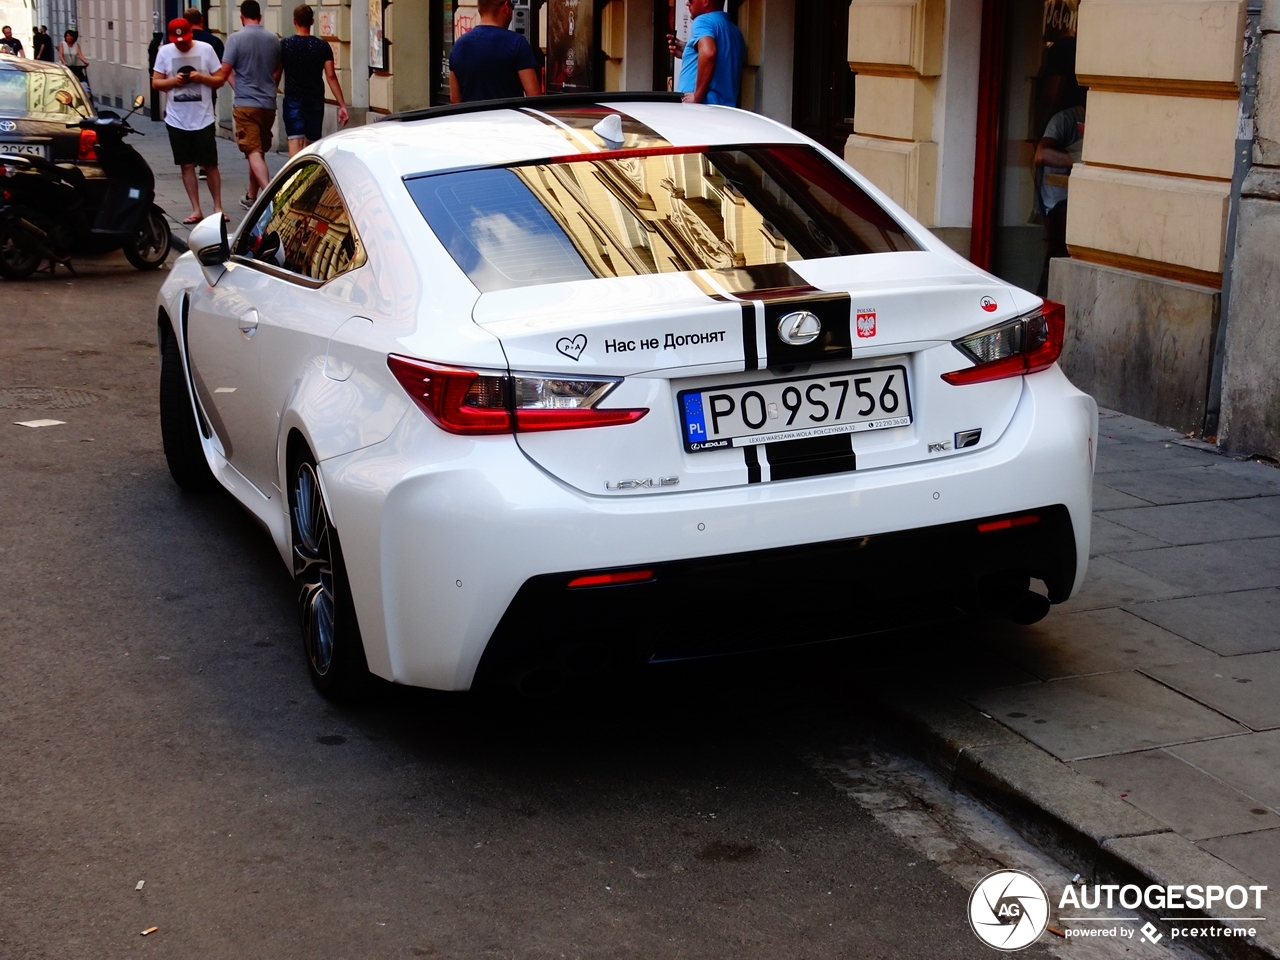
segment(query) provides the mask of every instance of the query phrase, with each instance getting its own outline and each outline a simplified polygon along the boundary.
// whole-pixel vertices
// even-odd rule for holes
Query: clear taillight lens
[[[962,385],[1033,373],[1046,369],[1058,360],[1062,350],[1065,325],[1065,309],[1062,304],[1045,300],[1037,310],[1002,324],[975,333],[953,342],[958,349],[974,361],[974,366],[941,375],[943,380],[954,385]]]
[[[569,429],[632,423],[644,416],[648,409],[595,409],[620,381],[612,378],[554,378],[525,375],[509,376],[441,366],[394,355],[388,358],[389,369],[409,395],[430,419],[452,434],[477,435]]]

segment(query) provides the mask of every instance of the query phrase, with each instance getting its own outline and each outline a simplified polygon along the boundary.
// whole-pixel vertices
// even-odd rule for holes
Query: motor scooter
[[[71,253],[101,253],[121,248],[131,265],[140,270],[155,270],[165,262],[171,247],[171,233],[163,211],[154,204],[155,178],[144,157],[123,140],[129,133],[140,133],[128,125],[128,118],[146,102],[140,94],[124,119],[108,111],[66,125],[95,133],[97,158],[109,183],[100,205],[89,200],[84,173],[73,163],[56,164],[37,156],[0,155],[0,276],[10,280],[26,279],[46,260],[52,273],[59,263],[74,272],[70,260]],[[66,106],[73,102],[69,94],[60,90],[54,97]]]

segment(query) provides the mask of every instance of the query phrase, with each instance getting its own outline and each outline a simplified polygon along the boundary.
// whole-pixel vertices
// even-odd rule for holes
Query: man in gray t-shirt
[[[261,9],[258,0],[243,0],[240,6],[242,29],[228,38],[222,58],[221,76],[234,87],[233,115],[237,145],[249,161],[250,177],[247,193],[240,203],[247,209],[269,182],[269,172],[264,155],[271,147],[276,111],[276,93],[280,72],[279,39],[261,26]]]

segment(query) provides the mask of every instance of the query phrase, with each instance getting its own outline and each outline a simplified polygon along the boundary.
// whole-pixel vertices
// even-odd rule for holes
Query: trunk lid
[[[1021,377],[953,388],[939,376],[969,363],[950,342],[1033,308],[1038,301],[938,252],[918,251],[859,255],[744,268],[578,280],[485,292],[475,306],[473,319],[501,341],[512,372],[616,377],[621,381],[599,406],[649,408],[643,420],[623,426],[517,434],[521,448],[540,468],[587,494],[608,496],[674,493],[886,467],[968,453],[994,443],[1010,421],[1021,392]],[[709,427],[713,415],[717,436],[769,418],[760,431],[782,437],[778,441],[691,449],[685,433]],[[871,428],[833,426],[836,403],[845,401],[871,404]],[[822,331],[806,343],[810,329],[789,330],[799,312],[812,313]],[[880,406],[862,399],[878,393]]]

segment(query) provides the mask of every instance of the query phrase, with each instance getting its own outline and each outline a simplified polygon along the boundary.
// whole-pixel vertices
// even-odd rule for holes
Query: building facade
[[[1062,363],[1073,380],[1105,405],[1221,442],[1232,452],[1280,457],[1280,280],[1275,255],[1280,200],[1280,0],[1250,14],[1246,0],[729,0],[727,7],[748,41],[741,105],[796,127],[840,154],[959,252],[1000,277],[1067,303],[1068,337]],[[341,78],[359,119],[445,102],[449,48],[479,17],[468,0],[352,0],[318,5],[317,33],[333,42]],[[687,31],[687,0],[517,0],[513,27],[530,37],[549,90],[667,90],[675,68],[664,38]],[[1058,176],[1067,192],[1065,243],[1071,257],[1050,260],[1042,193],[1049,173],[1035,163],[1036,147],[1067,92],[1064,65],[1087,91],[1082,154],[1068,176]],[[79,0],[82,24],[92,18],[93,55],[126,59],[151,6],[177,0]],[[229,0],[207,3],[207,24],[225,35],[239,24]],[[290,29],[289,9],[267,0],[266,26],[282,34]],[[1256,138],[1253,122],[1253,76],[1258,77]]]

